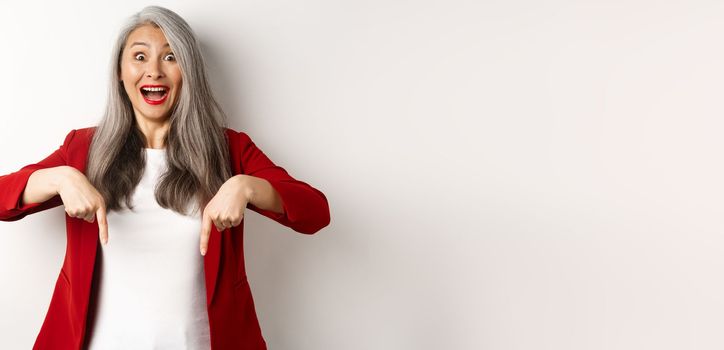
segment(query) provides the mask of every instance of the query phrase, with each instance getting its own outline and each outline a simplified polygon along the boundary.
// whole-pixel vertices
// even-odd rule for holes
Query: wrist
[[[239,183],[241,189],[242,195],[248,203],[252,203],[256,193],[256,188],[255,184],[257,179],[251,176],[243,174],[240,174],[235,176],[235,177]]]
[[[50,184],[55,193],[59,194],[67,180],[76,169],[69,166],[60,166],[52,169],[53,173],[50,179]]]

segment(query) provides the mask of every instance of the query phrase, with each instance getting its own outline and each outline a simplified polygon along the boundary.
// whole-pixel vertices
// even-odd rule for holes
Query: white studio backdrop
[[[200,37],[214,90],[231,119],[231,127],[248,132],[273,161],[328,195],[333,223],[312,237],[299,234],[253,212],[245,221],[247,270],[264,336],[271,350],[311,350],[724,349],[724,265],[722,97],[724,93],[724,3],[717,1],[563,1],[322,1],[206,1],[157,1],[184,17]],[[69,129],[95,125],[102,115],[107,91],[110,48],[124,18],[150,4],[142,1],[44,3],[29,1],[0,5],[0,119],[1,174],[40,160],[58,147]],[[64,210],[60,207],[0,225],[0,349],[30,349],[42,323],[65,250]]]

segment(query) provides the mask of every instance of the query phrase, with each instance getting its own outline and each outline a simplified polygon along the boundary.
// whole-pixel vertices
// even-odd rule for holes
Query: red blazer
[[[213,224],[204,263],[211,348],[216,350],[231,349],[263,350],[267,348],[258,321],[245,269],[243,241],[243,220],[241,225],[219,232]],[[94,269],[99,241],[99,231],[97,222],[91,223],[79,218],[73,218],[66,214],[67,247],[64,261],[55,285],[47,313],[32,349],[82,349],[88,338],[89,308],[91,293],[95,291]],[[274,164],[254,143],[246,133],[226,128],[232,169],[234,174],[246,174],[268,180],[280,195],[283,201],[284,213],[280,214],[258,208],[249,203],[248,208],[302,234],[314,234],[331,222],[327,199],[323,193],[304,182],[295,179],[281,167]],[[35,170],[65,165],[72,166],[85,174],[87,156],[94,127],[70,130],[60,148],[39,162],[27,165],[15,172],[0,176],[0,221],[16,221],[30,214],[58,206],[63,204],[59,194],[42,203],[19,204],[29,177]]]

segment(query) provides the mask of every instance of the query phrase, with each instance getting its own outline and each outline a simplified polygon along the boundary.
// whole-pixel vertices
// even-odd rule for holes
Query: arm
[[[283,214],[284,212],[283,203],[280,195],[266,179],[242,174],[240,174],[233,177],[241,184],[241,187],[245,189],[245,195],[249,202],[257,208],[272,211],[278,214]]]
[[[52,191],[53,184],[47,182],[56,180],[60,167],[67,165],[67,148],[77,130],[73,129],[67,134],[63,143],[56,151],[37,163],[27,165],[15,172],[0,176],[0,221],[18,221],[27,215],[62,205],[61,197]],[[30,181],[31,176],[38,170],[56,168],[56,170],[39,173]]]
[[[276,212],[269,209],[262,209],[251,202],[247,204],[248,208],[298,232],[308,234],[314,234],[330,223],[330,214],[328,202],[326,196],[320,191],[306,183],[290,176],[286,170],[272,162],[255,144],[245,132],[239,132],[242,168],[244,174],[265,180],[275,191],[267,191],[266,199],[253,201],[256,203],[260,202],[270,204],[269,208],[273,207],[274,198],[270,200],[269,196],[279,196],[282,212]]]
[[[29,178],[20,201],[21,206],[25,203],[40,203],[44,202],[58,194],[59,185],[66,172],[72,168],[64,166],[51,167],[53,168],[40,169],[32,173]]]

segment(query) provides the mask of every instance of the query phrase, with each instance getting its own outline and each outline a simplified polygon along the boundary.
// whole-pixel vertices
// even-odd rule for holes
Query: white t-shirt
[[[191,207],[197,210],[190,216],[184,216],[171,210],[160,207],[154,197],[154,187],[166,167],[166,149],[146,149],[147,162],[143,176],[132,197],[133,211],[127,210],[107,212],[108,238],[107,245],[100,245],[101,262],[95,267],[100,269],[96,310],[88,341],[90,350],[124,349],[195,349],[210,349],[210,343],[203,261],[199,250],[201,219],[195,204]]]

